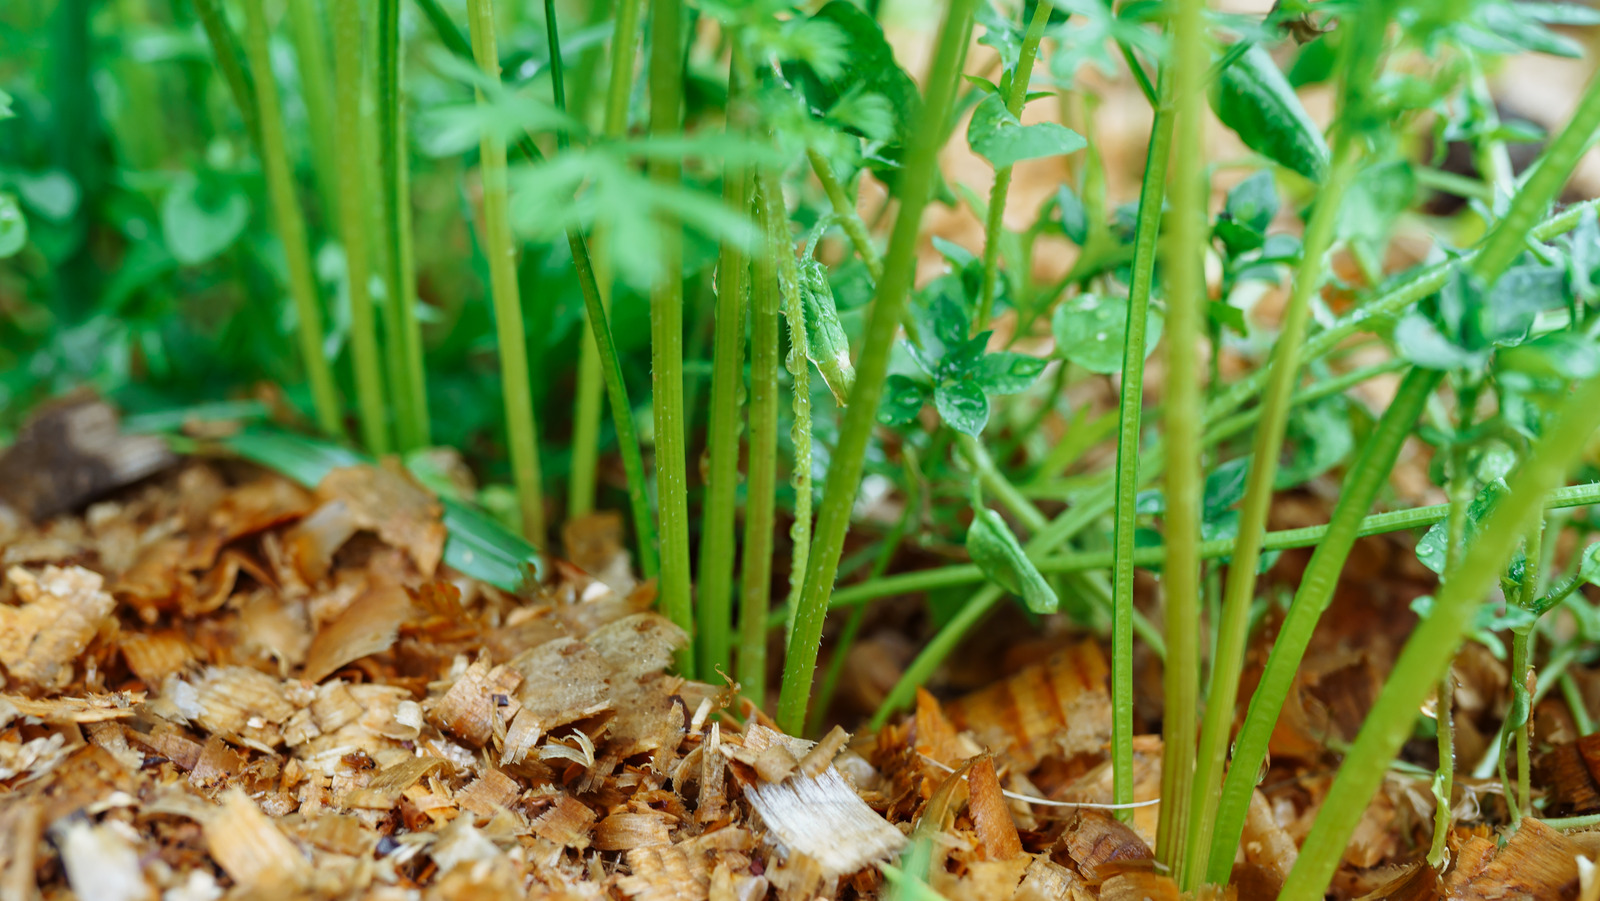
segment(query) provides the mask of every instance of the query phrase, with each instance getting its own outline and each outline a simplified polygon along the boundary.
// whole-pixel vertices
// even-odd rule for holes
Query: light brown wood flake
[[[1110,669],[1097,643],[1089,639],[1057,653],[1046,662],[1030,666],[1008,678],[949,703],[944,710],[957,728],[971,730],[989,749],[1009,755],[1023,772],[1032,770],[1044,756],[1099,752],[1109,739],[1110,703],[1105,683]]]
[[[446,532],[440,520],[442,508],[436,498],[413,479],[397,460],[387,459],[381,465],[338,468],[329,472],[317,487],[317,499],[325,504],[335,500],[344,502],[356,527],[374,532],[387,544],[406,552],[423,576],[432,578],[442,557]]]
[[[484,817],[490,817],[514,803],[521,793],[521,786],[502,770],[487,768],[482,771],[480,776],[457,793],[456,800],[459,807]]]
[[[306,859],[296,847],[242,791],[233,788],[223,795],[221,807],[202,824],[206,845],[219,866],[242,888],[269,894],[285,893],[309,882],[310,870]]]
[[[79,898],[97,901],[150,901],[156,895],[142,873],[137,849],[124,832],[110,824],[95,825],[86,819],[69,817],[58,821],[50,829],[53,842],[59,850],[69,883]]]
[[[113,625],[114,599],[102,589],[103,577],[78,565],[66,568],[47,566],[37,574],[21,567],[12,567],[6,574],[22,602],[21,606],[0,605],[0,660],[14,683],[37,689],[60,689],[71,681],[74,661],[101,629]]]
[[[589,846],[591,831],[597,817],[593,809],[568,795],[560,795],[555,804],[532,822],[533,833],[558,845],[582,850]]]
[[[398,637],[400,627],[411,613],[411,600],[404,588],[393,584],[376,586],[361,594],[335,618],[322,626],[316,633],[307,652],[303,678],[313,682],[319,682],[346,664],[389,649]]]
[[[450,762],[434,757],[411,757],[387,767],[373,776],[365,786],[350,792],[345,801],[346,807],[379,810],[388,810],[396,804],[404,791],[433,773],[451,768]]]
[[[130,718],[137,713],[136,708],[145,701],[145,692],[136,691],[78,697],[62,697],[43,699],[35,699],[13,694],[0,694],[0,727],[9,722],[8,715],[31,717],[47,723],[69,723],[88,724]]]
[[[645,847],[670,844],[670,827],[674,818],[658,810],[647,813],[625,812],[612,814],[599,822],[595,827],[593,844],[596,849],[604,851],[620,851]]]
[[[1447,879],[1450,897],[1470,901],[1511,898],[1556,898],[1572,896],[1578,887],[1578,846],[1563,834],[1529,817],[1499,852],[1480,866],[1463,861]]]
[[[118,637],[118,646],[131,671],[150,688],[160,686],[168,676],[179,674],[195,662],[194,648],[179,631],[171,629],[150,632],[124,633]]]
[[[1022,848],[1016,827],[996,775],[992,758],[985,756],[977,761],[968,771],[969,794],[968,806],[979,842],[979,849],[984,856],[993,860],[1011,860],[1022,856]]]

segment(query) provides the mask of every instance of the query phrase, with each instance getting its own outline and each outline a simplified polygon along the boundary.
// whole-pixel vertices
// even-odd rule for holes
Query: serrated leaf
[[[1039,614],[1054,613],[1060,604],[1057,596],[1029,558],[1001,516],[989,508],[974,509],[974,518],[967,534],[966,545],[969,555],[986,577],[1005,590],[1021,597],[1030,611]]]
[[[1121,373],[1126,338],[1127,300],[1084,293],[1059,305],[1052,317],[1052,331],[1057,345],[1056,354],[1093,372],[1105,374]],[[1150,306],[1147,315],[1145,357],[1149,356],[1159,341],[1164,319],[1155,307]]]
[[[1019,161],[1074,153],[1086,146],[1086,141],[1074,131],[1056,123],[1047,122],[1024,126],[1007,109],[1003,99],[996,95],[988,95],[976,108],[969,123],[967,138],[972,149],[998,169],[1011,166]]]
[[[932,393],[927,386],[905,375],[895,374],[888,377],[877,417],[880,423],[890,426],[899,426],[909,424],[915,420]]]
[[[1265,49],[1254,44],[1220,73],[1209,96],[1219,119],[1239,136],[1248,148],[1314,181],[1320,181],[1328,166],[1329,151],[1320,129],[1306,112],[1294,90]]]
[[[28,238],[27,222],[14,195],[0,193],[0,259],[5,259],[15,255],[26,246]]]
[[[940,384],[934,391],[935,407],[943,421],[958,432],[974,437],[979,436],[986,425],[989,413],[988,397],[976,383],[969,381],[957,381]]]
[[[203,183],[192,174],[185,173],[174,184],[163,199],[161,214],[163,237],[168,248],[179,262],[186,265],[197,265],[208,261],[224,251],[240,236],[249,220],[250,204],[247,196],[232,185],[218,182]]]
[[[989,353],[983,357],[973,378],[987,394],[996,395],[1013,394],[1024,390],[1033,384],[1048,364],[1046,360],[1014,352]]]

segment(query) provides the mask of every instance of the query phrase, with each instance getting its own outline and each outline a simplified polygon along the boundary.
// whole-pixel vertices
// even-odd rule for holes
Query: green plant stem
[[[671,620],[693,636],[689,551],[688,488],[684,411],[682,233],[675,221],[657,222],[661,244],[660,276],[651,293],[651,349],[655,448],[661,552],[660,595],[662,608]],[[682,0],[651,0],[650,66],[650,134],[661,138],[681,131],[682,83]],[[681,161],[658,156],[648,164],[651,178],[667,187],[675,186],[681,179]],[[695,673],[692,651],[687,648],[678,655],[679,672],[691,679]]]
[[[1404,740],[1422,696],[1442,674],[1473,617],[1476,604],[1491,587],[1513,552],[1516,541],[1532,524],[1546,495],[1557,486],[1600,422],[1600,376],[1583,382],[1561,407],[1553,426],[1540,439],[1529,458],[1514,472],[1510,495],[1493,508],[1452,579],[1442,586],[1430,616],[1412,633],[1329,793],[1346,803],[1323,807],[1279,896],[1290,901],[1320,897],[1330,880],[1352,832],[1389,763]],[[1523,249],[1534,219],[1558,193],[1600,122],[1600,81],[1592,78],[1574,115],[1526,179],[1506,215],[1493,228],[1471,265],[1475,275],[1491,286]]]
[[[481,177],[483,185],[484,244],[489,265],[511,465],[521,511],[523,536],[536,546],[542,546],[546,538],[536,425],[531,398],[525,336],[509,221],[505,140],[490,128],[480,139]],[[469,25],[475,60],[488,79],[500,78],[493,0],[470,0]]]
[[[948,121],[976,0],[950,0],[937,41],[925,98],[900,176],[901,206],[892,231],[882,279],[878,285],[858,360],[856,381],[843,415],[838,444],[832,458],[815,533],[813,552],[800,600],[794,633],[787,656],[777,719],[784,731],[796,732],[804,727],[824,618],[863,470],[865,455],[887,375],[890,349],[911,287],[922,214],[928,202],[940,148]]]
[[[379,0],[379,144],[382,160],[383,209],[388,250],[386,281],[395,334],[390,335],[391,387],[396,403],[396,433],[401,451],[425,447],[431,443],[423,343],[418,316],[412,230],[409,164],[402,90],[403,47],[399,31],[399,0]]]
[[[581,343],[573,431],[573,458],[569,485],[568,512],[573,517],[593,511],[596,493],[604,371],[591,316],[584,323],[585,340]],[[617,0],[607,89],[601,133],[608,139],[621,138],[627,130],[629,94],[633,83],[636,37],[643,0]],[[605,241],[597,241],[593,253],[593,266],[602,309],[609,312],[612,288],[610,265],[603,252]],[[638,450],[635,438],[634,451]]]
[[[305,225],[295,193],[275,79],[263,77],[255,96],[258,103],[257,118],[261,131],[262,163],[269,191],[275,224],[284,249],[289,291],[295,305],[300,349],[309,380],[316,417],[320,429],[329,436],[344,437],[339,400],[330,365],[324,353],[322,319],[305,232]],[[270,72],[268,25],[259,0],[246,0],[246,46],[252,70]]]
[[[1204,0],[1176,0],[1169,30],[1173,46],[1171,105],[1175,143],[1184,149],[1171,164],[1172,231],[1164,260],[1169,275],[1165,399],[1166,442],[1180,449],[1197,447],[1201,444],[1203,399],[1199,353],[1208,293],[1202,265],[1206,247],[1207,179],[1203,149],[1205,113],[1201,83],[1208,55],[1203,22]],[[1164,633],[1168,650],[1163,681],[1166,698],[1160,817],[1156,853],[1184,886],[1186,867],[1183,838],[1190,830],[1193,781],[1205,774],[1197,771],[1194,747],[1200,677],[1201,571],[1198,549],[1201,521],[1202,461],[1199,453],[1183,452],[1168,457],[1165,491],[1168,504],[1163,519],[1168,561],[1163,568]],[[1133,801],[1132,708],[1132,646],[1121,647],[1114,633],[1113,652],[1122,656],[1128,721],[1113,739],[1113,764],[1117,771],[1114,801],[1124,804]],[[1131,532],[1134,513],[1130,506],[1119,514],[1119,526]],[[1137,484],[1137,471],[1128,474],[1128,481]],[[1131,605],[1131,577],[1125,587]]]
[[[1470,265],[1481,253],[1475,249],[1459,259],[1426,267],[1384,292],[1306,342],[1303,358],[1309,361],[1328,353],[1359,332],[1379,327],[1384,321],[1440,289],[1459,265]],[[1114,490],[1107,484],[1084,493],[1073,506],[1053,520],[1046,532],[1032,539],[1026,547],[1043,572],[1072,570],[1111,566],[1110,554],[1069,555],[1060,559],[1060,568],[1051,568],[1044,554],[1060,546],[1114,508]],[[905,671],[872,719],[880,727],[894,711],[911,702],[915,687],[928,678],[969,629],[1001,595],[986,588],[969,601],[970,607],[951,619]],[[1266,372],[1259,371],[1230,385],[1207,406],[1206,421],[1211,422],[1230,415],[1264,388]],[[1574,228],[1586,212],[1600,205],[1598,200],[1573,205],[1538,224],[1532,231],[1532,238],[1542,242]],[[977,568],[960,566],[910,575],[938,578],[934,585],[919,585],[915,590],[942,585],[978,582],[984,578]],[[1167,451],[1161,443],[1152,443],[1141,462],[1141,480],[1162,469]],[[874,587],[855,586],[839,591],[854,603],[899,591],[882,585]],[[1398,522],[1419,514],[1430,524],[1443,516],[1420,511],[1401,511],[1386,530],[1409,527]],[[1203,556],[1222,544],[1207,542],[1200,547]],[[1149,560],[1158,562],[1165,550],[1156,548]],[[1314,527],[1304,530],[1320,535],[1325,527]],[[1138,565],[1145,565],[1142,555],[1150,552],[1141,548]],[[904,577],[891,577],[880,582],[885,584]],[[1277,549],[1265,543],[1263,549]]]
[[[765,209],[765,252],[774,256],[784,319],[789,331],[790,347],[785,362],[791,377],[793,419],[790,432],[793,449],[791,484],[795,494],[794,515],[790,531],[792,546],[789,590],[785,604],[789,626],[786,632],[786,641],[791,640],[812,543],[812,474],[810,388],[807,329],[792,237],[781,184],[776,173],[770,170],[760,173],[763,191],[770,200]]]
[[[777,457],[779,338],[780,297],[775,254],[764,252],[756,255],[752,264],[751,310],[750,426],[740,618],[741,641],[737,676],[746,696],[764,706],[767,663],[767,620],[770,604]],[[770,198],[758,180],[756,197],[757,221],[765,223],[770,215]]]
[[[258,106],[250,73],[245,67],[220,0],[194,0],[195,11],[212,49],[214,57],[244,122],[250,141],[260,150],[261,138],[257,113]],[[271,77],[271,69],[262,73],[264,77]]]
[[[739,586],[739,681],[747,698],[766,706],[766,621],[773,591],[773,524],[778,484],[778,319],[781,296],[778,290],[778,260],[772,253],[757,253],[750,272],[750,458],[744,513],[744,568]],[[766,222],[771,217],[770,198],[758,178],[755,202],[757,222]],[[778,623],[787,623],[786,615]]]
[[[1573,717],[1575,727],[1579,735],[1588,735],[1595,731],[1595,725],[1587,710],[1585,702],[1575,680],[1570,672],[1564,672],[1559,679],[1559,685]]]
[[[295,51],[297,69],[300,79],[302,99],[306,108],[308,130],[314,170],[324,215],[330,219],[336,217],[337,183],[333,131],[333,113],[329,103],[333,93],[330,83],[326,38],[320,12],[314,0],[288,0],[287,15]]]
[[[998,279],[998,268],[1001,239],[1004,228],[1003,217],[1013,173],[1012,165],[996,169],[989,197],[985,226],[985,241],[983,253],[983,269],[979,305],[973,325],[973,334],[980,333],[986,329],[991,318]],[[1009,90],[1005,99],[1006,107],[1011,116],[1020,117],[1024,105],[1037,52],[1054,6],[1049,3],[1036,4],[1022,40],[1017,64],[1011,75]]]
[[[596,275],[605,268],[599,244],[592,258],[582,233],[575,229],[568,229],[566,234],[587,315],[586,325],[592,338],[613,420],[626,477],[629,500],[639,546],[639,567],[644,579],[655,578],[659,570],[653,518],[650,511],[641,450],[619,358],[606,313],[609,303],[609,279]],[[436,0],[417,0],[441,41],[451,52],[472,61],[472,51],[464,37]],[[538,162],[544,157],[530,137],[524,133],[515,145],[520,155],[529,162]],[[631,13],[636,26],[640,0],[622,0],[619,17]],[[626,118],[626,93],[624,89],[622,101],[618,104],[620,121]],[[631,62],[624,69],[631,74]]]
[[[1448,838],[1453,816],[1451,800],[1453,793],[1455,758],[1455,733],[1453,716],[1456,681],[1451,669],[1448,665],[1434,692],[1434,716],[1436,731],[1436,748],[1439,759],[1434,776],[1435,810],[1432,835],[1429,852],[1425,859],[1428,865],[1436,869],[1442,869],[1448,861]]]
[[[1531,652],[1533,625],[1513,630],[1513,646],[1511,674],[1513,681],[1513,711],[1521,711],[1514,735],[1517,749],[1517,802],[1512,822],[1513,829],[1519,826],[1521,817],[1531,815],[1531,744],[1530,725],[1533,703],[1527,683],[1534,674]],[[1526,565],[1518,603],[1523,609],[1532,611],[1536,606],[1541,588],[1543,528],[1542,518],[1529,533],[1526,550]]]
[[[1248,636],[1249,615],[1285,429],[1302,359],[1301,350],[1309,318],[1311,297],[1320,287],[1340,203],[1356,172],[1359,153],[1355,140],[1340,139],[1305,235],[1303,252],[1269,368],[1270,377],[1263,401],[1261,422],[1257,425],[1245,494],[1241,504],[1238,538],[1224,587],[1222,621],[1217,626],[1217,647],[1196,764],[1193,810],[1186,843],[1188,857],[1179,883],[1190,891],[1197,889],[1206,872],[1216,809],[1220,797]]]
[[[832,209],[839,218],[839,222],[875,284],[883,278],[883,262],[871,240],[866,224],[861,218],[854,202],[848,195],[826,158],[814,148],[807,148],[807,157],[812,169],[829,200]]]
[[[359,0],[331,0],[335,56],[336,107],[342,112],[336,118],[340,197],[338,204],[341,241],[344,247],[351,320],[351,351],[355,374],[361,437],[366,450],[380,456],[391,451],[391,442],[386,420],[385,390],[381,372],[370,287],[370,260],[367,240],[368,230],[367,164],[360,151],[364,145],[359,110],[362,104],[363,58],[363,33]]]
[[[1224,885],[1230,875],[1258,774],[1267,756],[1270,738],[1316,626],[1330,602],[1351,548],[1369,517],[1363,517],[1386,481],[1406,437],[1440,379],[1440,374],[1431,370],[1411,369],[1384,414],[1350,467],[1330,522],[1318,543],[1280,628],[1235,743],[1234,754],[1219,803],[1206,882]]]
[[[716,273],[717,287],[710,418],[708,433],[709,477],[704,505],[699,570],[698,626],[700,633],[700,673],[731,671],[732,590],[736,555],[735,522],[739,469],[745,328],[744,317],[748,289],[749,257],[739,245],[731,242],[722,245]],[[734,138],[745,131],[742,92],[743,53],[736,43],[730,64],[728,133]],[[750,167],[731,163],[725,169],[723,199],[729,208],[742,214],[750,208]]]

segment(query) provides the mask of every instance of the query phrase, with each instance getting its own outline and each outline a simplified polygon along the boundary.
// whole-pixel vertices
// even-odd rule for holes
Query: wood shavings
[[[23,604],[19,607],[0,604],[0,660],[13,682],[32,689],[58,689],[69,683],[73,674],[72,663],[101,629],[110,624],[115,602],[103,589],[103,577],[80,566],[67,567],[47,566],[38,575],[22,567],[12,567],[6,574]]]
[[[202,824],[205,842],[212,856],[233,881],[241,887],[267,895],[286,895],[309,882],[310,872],[304,857],[293,844],[242,791],[235,789],[225,793],[219,810]]]
[[[334,469],[327,474],[317,488],[317,498],[324,504],[334,501],[342,502],[348,510],[350,520],[358,528],[372,531],[390,545],[405,551],[422,575],[432,578],[442,557],[446,533],[440,519],[442,509],[437,500],[414,480],[397,461],[390,459],[377,467],[365,466]]]
[[[1048,661],[1025,668],[1013,676],[951,702],[944,709],[957,729],[970,729],[989,749],[1007,754],[1023,771],[1031,770],[1045,755],[1068,755],[1097,751],[1109,740],[1110,704],[1106,683],[1110,668],[1097,643],[1087,640],[1055,654]]]
[[[109,825],[93,825],[87,819],[67,818],[50,827],[52,839],[59,850],[69,883],[78,897],[98,901],[149,901],[155,896],[142,874],[138,854],[128,838]]]
[[[395,585],[383,585],[369,590],[361,595],[334,619],[323,626],[315,635],[306,654],[304,678],[313,682],[319,682],[346,664],[389,649],[398,637],[400,627],[411,611],[411,601],[404,589]]]
[[[113,694],[74,698],[33,699],[18,695],[0,694],[0,726],[4,726],[15,716],[31,717],[46,723],[69,723],[88,724],[132,717],[136,712],[136,707],[144,701],[145,692],[120,692]]]

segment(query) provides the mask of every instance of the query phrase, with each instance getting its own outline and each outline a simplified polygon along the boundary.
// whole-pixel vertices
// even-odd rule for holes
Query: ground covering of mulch
[[[950,899],[1179,898],[1151,858],[1158,806],[1139,807],[1128,824],[1086,804],[1110,802],[1108,662],[1099,643],[1062,629],[1030,643],[981,689],[939,698],[922,691],[913,713],[874,735],[833,730],[816,743],[784,735],[732,685],[689,682],[670,672],[684,633],[652,611],[653,585],[635,582],[612,515],[571,522],[544,581],[514,595],[473,581],[443,566],[439,503],[395,464],[334,470],[313,492],[248,463],[149,456],[155,473],[92,504],[31,520],[46,500],[117,481],[102,469],[0,510],[0,898],[195,901],[223,898],[616,898],[733,900],[886,897],[894,890],[880,866],[917,841],[931,848],[930,888]],[[1352,566],[1368,580],[1341,593],[1293,692],[1253,807],[1231,886],[1212,897],[1273,898],[1331,784],[1339,747],[1353,736],[1411,622],[1391,612],[1427,589],[1427,576],[1392,538],[1367,541]],[[1600,898],[1590,861],[1600,858],[1600,835],[1564,834],[1530,821],[1502,848],[1494,828],[1504,813],[1498,781],[1460,778],[1452,863],[1441,875],[1423,863],[1434,809],[1426,769],[1398,768],[1364,818],[1332,890],[1340,897]],[[1504,712],[1505,664],[1471,644],[1458,663],[1457,727],[1463,761],[1485,751]],[[1588,762],[1600,749],[1578,739],[1559,705],[1546,701],[1535,714],[1557,800],[1570,813],[1600,808]],[[1159,789],[1160,737],[1136,740],[1137,798],[1153,800]],[[1152,664],[1143,714],[1159,725],[1159,684]]]

